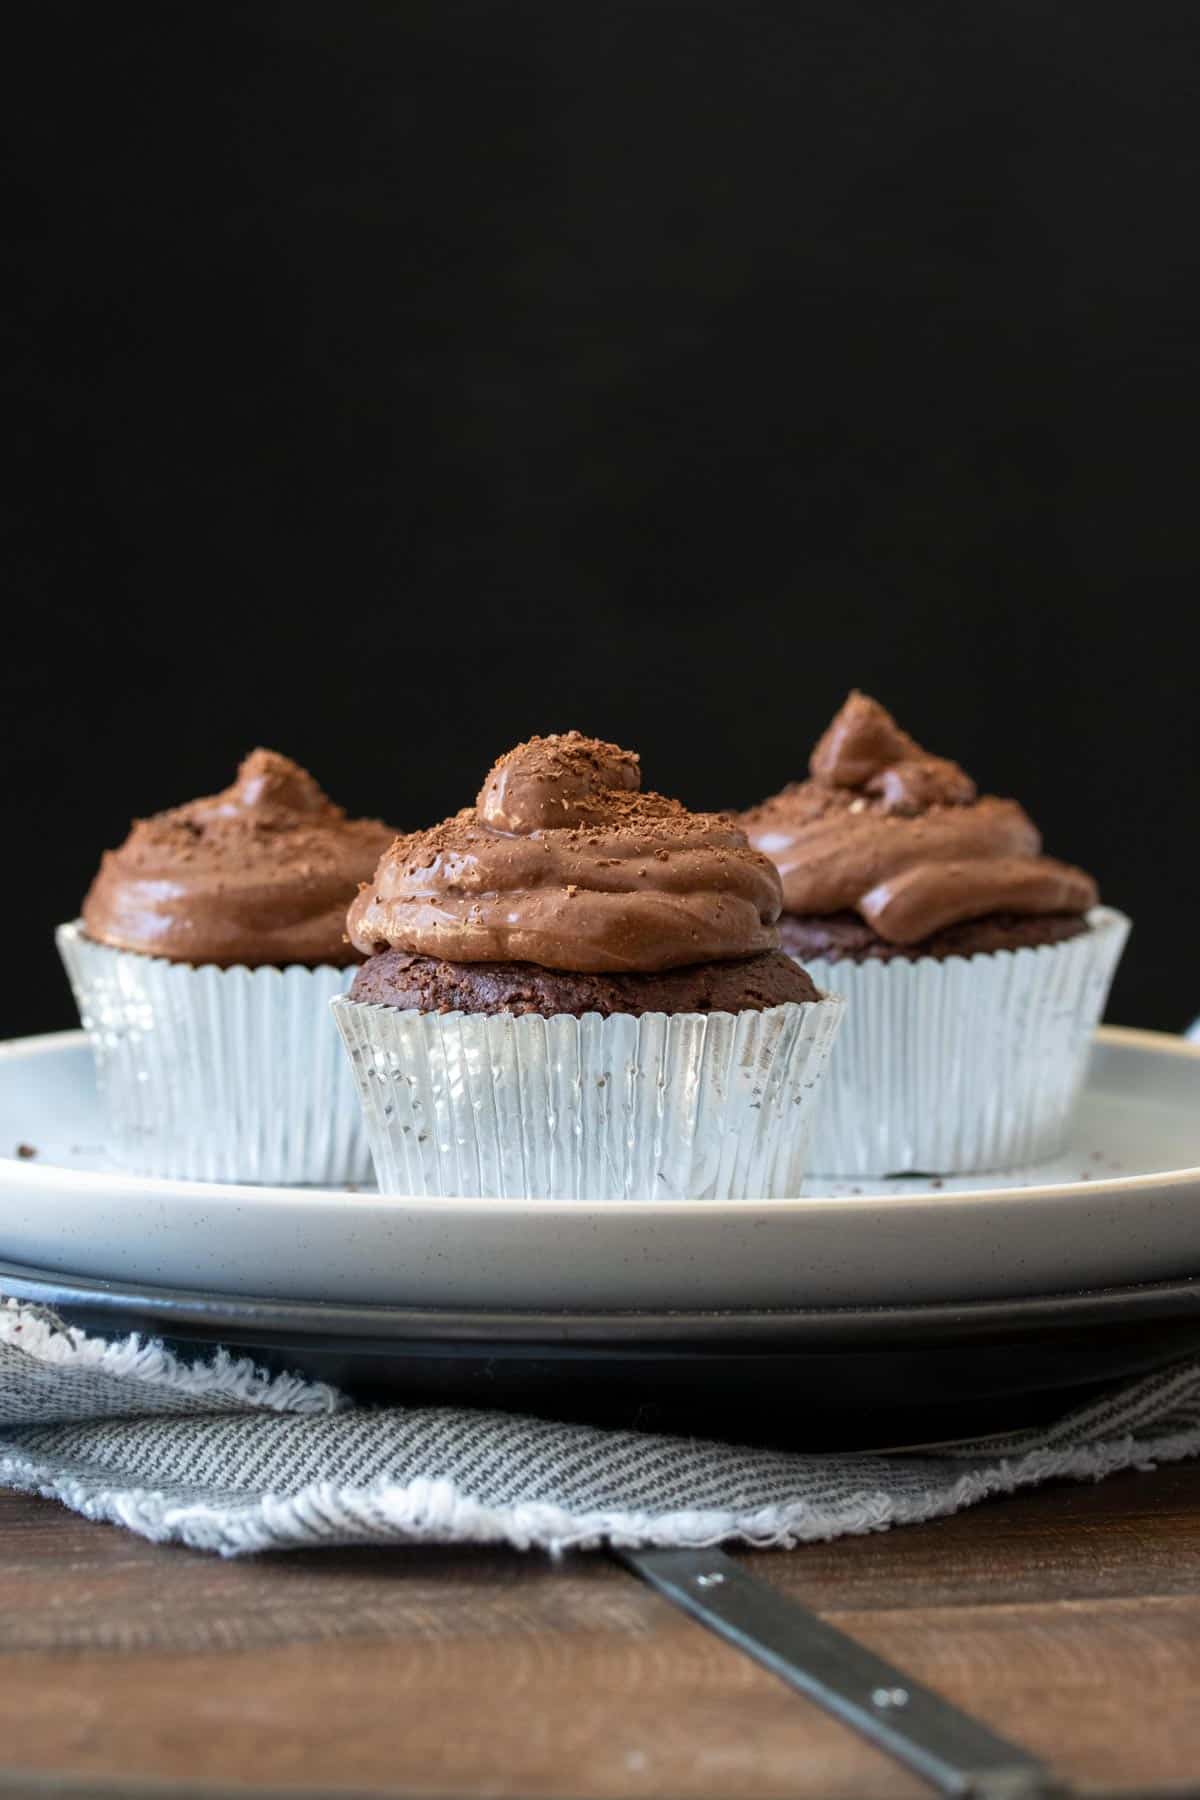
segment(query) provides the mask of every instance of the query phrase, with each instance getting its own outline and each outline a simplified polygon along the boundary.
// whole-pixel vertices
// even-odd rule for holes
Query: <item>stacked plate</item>
[[[1105,1028],[1098,1035],[1068,1154],[1010,1176],[809,1185],[794,1201],[605,1203],[407,1199],[371,1191],[239,1186],[124,1176],[106,1157],[89,1051],[81,1032],[17,1041],[0,1048],[0,1293],[43,1300],[85,1326],[149,1331],[186,1346],[220,1342],[271,1366],[298,1368],[361,1392],[490,1404],[792,1443],[893,1445],[1028,1425],[1112,1380],[1200,1351],[1200,1052],[1200,1048],[1159,1034]]]

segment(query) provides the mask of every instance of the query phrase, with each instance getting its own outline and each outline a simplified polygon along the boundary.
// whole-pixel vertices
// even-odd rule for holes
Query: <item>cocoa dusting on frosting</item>
[[[222,965],[345,965],[359,960],[343,936],[345,907],[395,832],[375,820],[349,820],[304,769],[276,752],[258,748],[244,760],[230,789],[136,822],[123,846],[106,854],[84,902],[82,918],[89,937],[113,947],[159,955],[176,961]]]
[[[366,954],[394,950],[461,963],[516,961],[582,973],[652,971],[753,955],[777,947],[776,923],[783,903],[777,873],[768,858],[753,851],[736,823],[724,815],[690,813],[677,801],[641,790],[638,757],[617,747],[572,732],[530,740],[502,757],[489,774],[475,804],[430,830],[399,838],[383,856],[376,873],[350,907],[347,924],[351,942]]]
[[[1097,903],[1096,883],[1082,870],[1041,855],[1041,835],[1016,801],[978,795],[974,783],[955,763],[930,755],[902,730],[877,702],[856,691],[851,694],[811,754],[809,780],[793,784],[741,817],[751,844],[771,857],[781,873],[786,911],[803,916],[855,911],[883,940],[910,945],[957,923],[1001,912],[1019,915],[1081,914]]]

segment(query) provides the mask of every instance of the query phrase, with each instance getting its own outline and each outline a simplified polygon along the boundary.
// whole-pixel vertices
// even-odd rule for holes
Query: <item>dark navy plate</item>
[[[45,1304],[88,1331],[110,1335],[138,1332],[162,1338],[184,1355],[202,1356],[219,1344],[272,1370],[287,1369],[333,1383],[361,1399],[488,1406],[642,1429],[683,1432],[810,1448],[904,1446],[1036,1425],[1085,1402],[1108,1386],[1200,1353],[1200,1279],[1029,1298],[887,1307],[774,1311],[606,1312],[436,1310],[258,1299],[118,1283],[0,1263],[0,1293]]]

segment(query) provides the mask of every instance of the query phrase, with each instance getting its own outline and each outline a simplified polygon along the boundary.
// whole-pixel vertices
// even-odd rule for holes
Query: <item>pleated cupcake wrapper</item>
[[[1090,931],[1059,944],[936,960],[854,963],[804,959],[804,966],[821,989],[844,995],[847,1019],[821,1095],[810,1161],[813,1175],[878,1177],[913,1172],[945,1175],[1014,1167],[1051,1158],[1065,1149],[1072,1111],[1086,1068],[1091,1041],[1130,927],[1124,915],[1099,907],[1089,915]]]
[[[381,1191],[423,1196],[609,1200],[795,1197],[803,1176],[816,1094],[843,1011],[841,1002],[791,1003],[761,1012],[600,1017],[427,1014],[337,998],[332,1007],[354,1071]]]
[[[370,1157],[352,1080],[328,1013],[330,1000],[347,988],[354,969],[194,966],[99,945],[76,924],[59,927],[57,940],[93,1050],[110,1132],[108,1148],[113,1160],[133,1173],[218,1181],[323,1185],[370,1180]]]

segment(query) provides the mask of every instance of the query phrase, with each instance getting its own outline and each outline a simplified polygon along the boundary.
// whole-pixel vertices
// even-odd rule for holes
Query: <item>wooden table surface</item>
[[[928,1791],[905,1772],[601,1556],[575,1556],[562,1564],[502,1551],[317,1551],[226,1563],[81,1520],[51,1502],[0,1493],[0,1794],[149,1797],[162,1795],[651,1796],[903,1797]],[[1048,1760],[1083,1794],[1200,1794],[1200,1464],[1026,1494],[929,1525],[748,1559],[754,1571]]]

